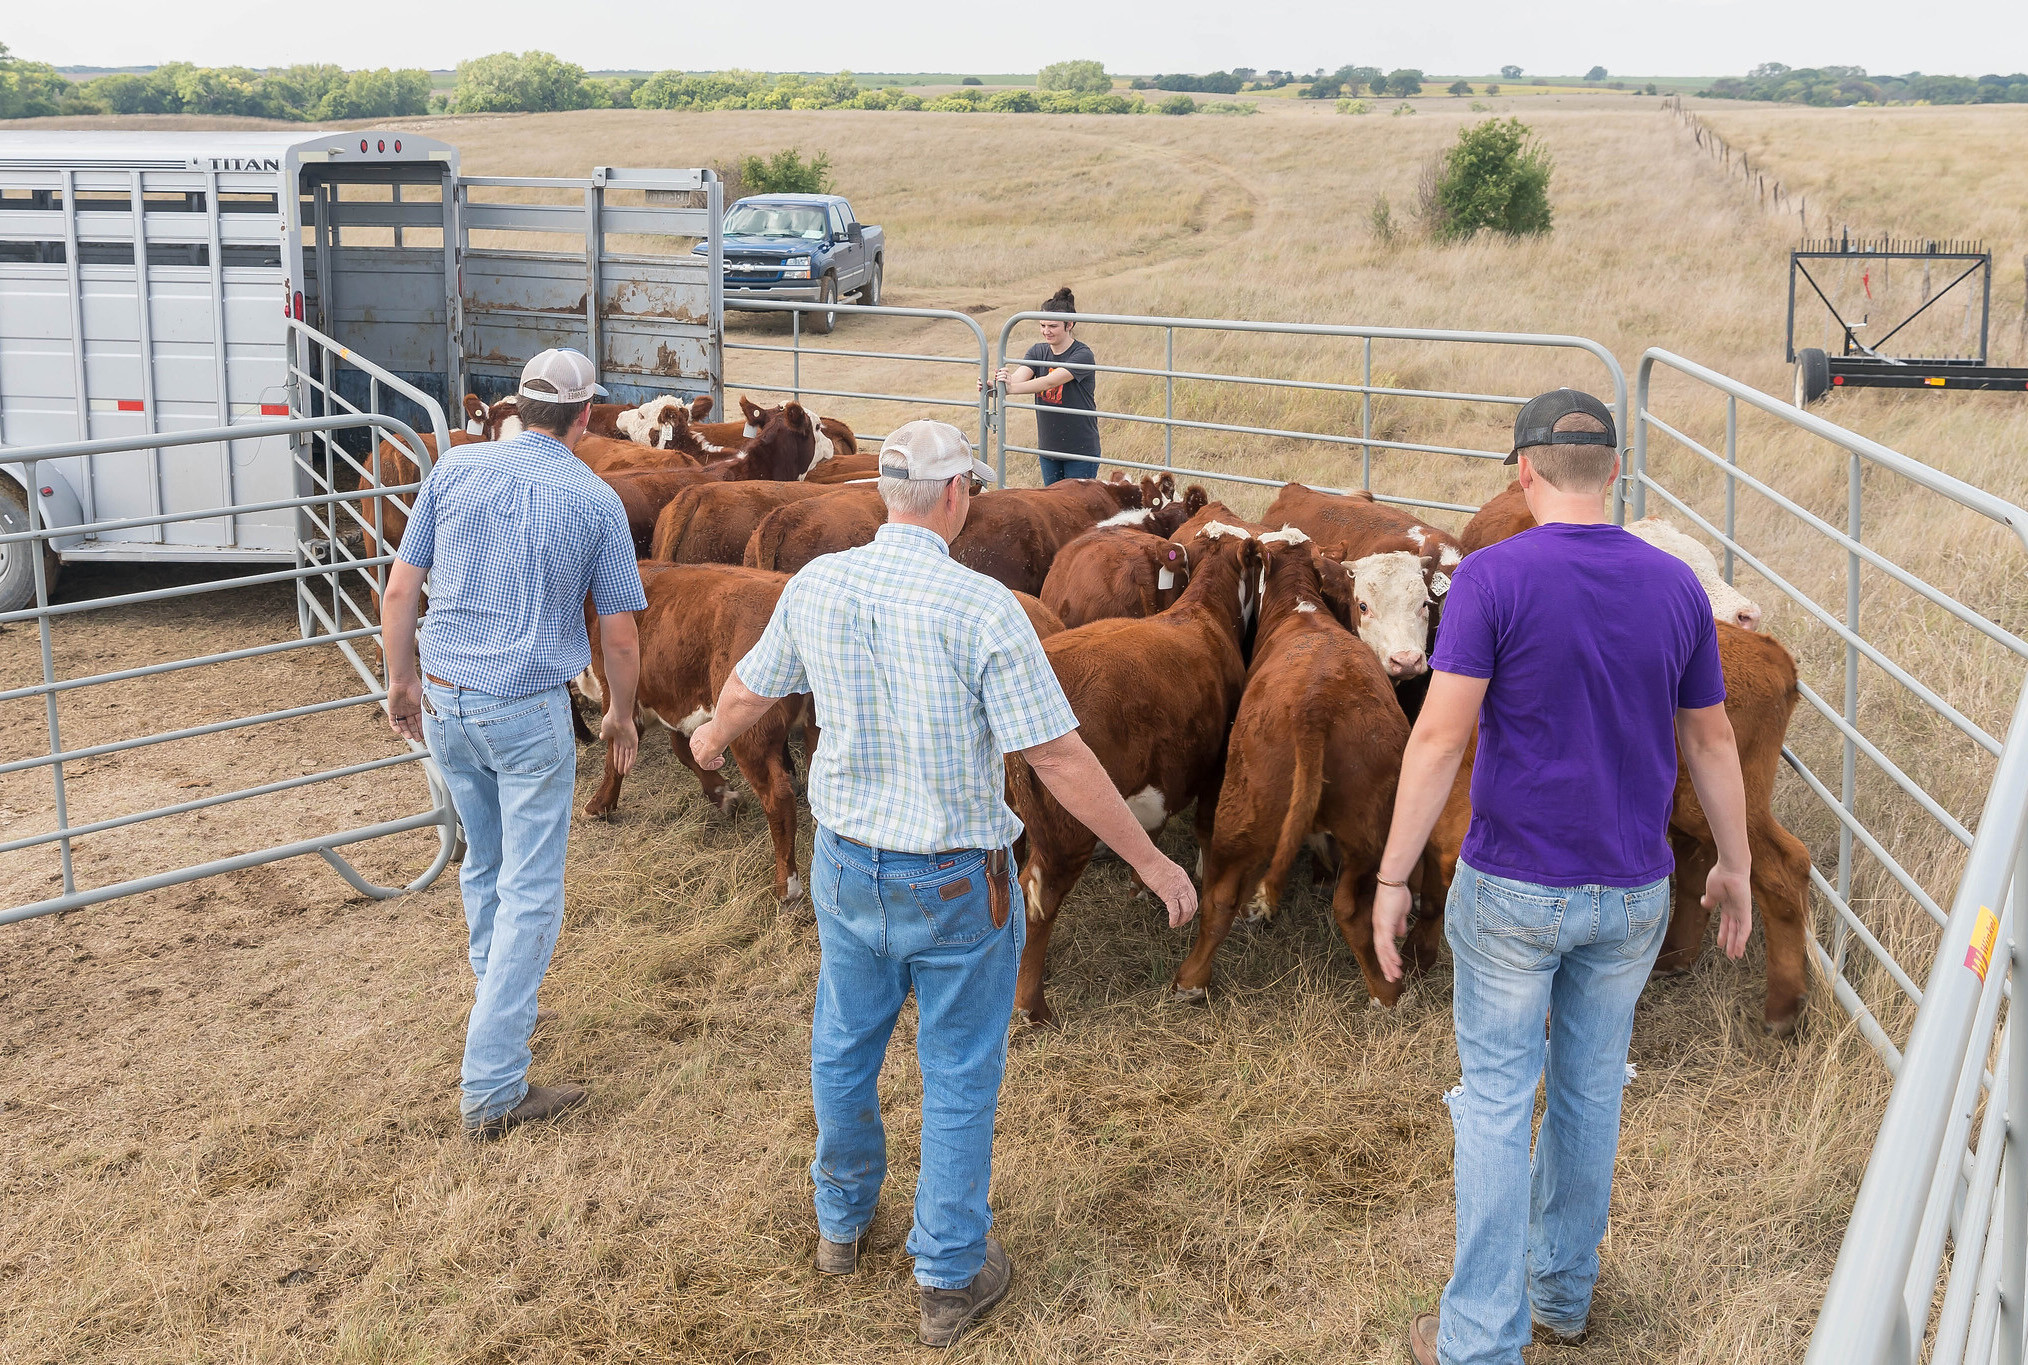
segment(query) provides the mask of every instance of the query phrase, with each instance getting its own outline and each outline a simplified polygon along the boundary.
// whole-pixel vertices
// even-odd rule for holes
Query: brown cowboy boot
[[[819,1273],[835,1276],[849,1276],[856,1272],[859,1259],[869,1246],[873,1226],[869,1223],[868,1227],[850,1242],[834,1242],[820,1235],[815,1254],[815,1268]]]
[[[959,1289],[942,1289],[919,1285],[921,1309],[918,1337],[924,1344],[935,1347],[949,1347],[981,1317],[1005,1297],[1011,1284],[1011,1262],[996,1239],[988,1237],[986,1244],[986,1257],[982,1268],[969,1284]]]
[[[1437,1343],[1439,1324],[1439,1313],[1427,1312],[1416,1316],[1411,1325],[1408,1341],[1411,1356],[1417,1365],[1438,1365]]]
[[[466,1126],[466,1133],[476,1141],[491,1141],[524,1124],[551,1119],[582,1104],[588,1097],[585,1088],[573,1085],[530,1086],[523,1100],[512,1109],[486,1122]]]

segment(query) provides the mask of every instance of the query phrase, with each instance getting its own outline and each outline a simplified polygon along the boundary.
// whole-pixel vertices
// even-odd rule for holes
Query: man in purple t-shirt
[[[1667,832],[1680,752],[1719,847],[1702,903],[1720,912],[1719,944],[1737,959],[1750,929],[1749,871],[1741,777],[1708,597],[1688,566],[1607,521],[1606,496],[1620,469],[1612,413],[1594,397],[1565,389],[1538,396],[1520,409],[1510,461],[1537,527],[1469,555],[1453,574],[1432,662],[1433,681],[1406,751],[1375,909],[1376,950],[1390,980],[1401,975],[1397,945],[1410,911],[1406,880],[1419,861],[1477,723],[1471,821],[1444,913],[1454,964],[1454,1023],[1463,1079],[1447,1096],[1455,1133],[1456,1260],[1437,1313],[1420,1314],[1409,1333],[1412,1356],[1423,1365],[1518,1365],[1531,1335],[1566,1344],[1584,1338],[1607,1214],[1634,1008],[1666,931],[1673,856]],[[1530,1126],[1546,1056],[1548,1104],[1530,1165]]]

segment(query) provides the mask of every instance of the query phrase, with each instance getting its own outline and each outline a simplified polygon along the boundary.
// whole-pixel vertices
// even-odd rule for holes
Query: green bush
[[[1041,104],[1034,92],[1018,88],[998,91],[987,100],[985,108],[993,112],[1018,113],[1032,113],[1040,111]]]
[[[962,78],[960,84],[964,86],[978,86],[984,84],[979,77],[968,75]]]
[[[1364,115],[1371,112],[1371,107],[1365,100],[1346,98],[1342,98],[1337,101],[1336,109],[1338,114],[1355,115]]]
[[[923,105],[923,109],[934,112],[978,112],[978,106],[969,101],[947,95]]]
[[[1249,116],[1257,113],[1258,106],[1255,102],[1235,101],[1217,101],[1202,105],[1199,112],[1212,115],[1231,116]]]
[[[1384,80],[1384,90],[1380,81],[1374,84],[1374,93],[1407,97],[1421,94],[1423,90],[1423,72],[1418,69],[1398,69],[1387,74]]]
[[[807,162],[797,148],[782,148],[769,157],[748,155],[739,164],[739,177],[746,194],[819,194],[828,192],[831,186],[829,155],[821,152]]]
[[[1376,238],[1384,245],[1391,245],[1396,241],[1399,230],[1392,216],[1391,207],[1385,194],[1376,196],[1369,213],[1369,225]]]
[[[1470,96],[1473,92],[1473,88],[1467,81],[1459,80],[1452,83],[1447,89],[1448,93],[1455,97]]]
[[[1435,217],[1430,229],[1441,240],[1463,240],[1484,229],[1514,236],[1550,232],[1553,216],[1548,194],[1553,163],[1518,118],[1488,120],[1460,131],[1458,142],[1443,154],[1435,189]]]
[[[1165,115],[1187,115],[1196,113],[1198,108],[1196,101],[1188,94],[1174,94],[1160,102],[1159,112]]]
[[[458,63],[450,108],[457,113],[506,112],[542,112],[591,108],[594,97],[587,84],[583,68],[541,50],[518,54],[502,52]]]
[[[1037,77],[1038,90],[1051,91],[1063,90],[1086,94],[1102,94],[1111,90],[1112,82],[1101,62],[1094,60],[1075,60],[1054,63],[1043,67]]]
[[[1078,98],[1076,112],[1091,114],[1128,114],[1145,107],[1145,101],[1125,95],[1108,93],[1104,94],[1087,94]]]

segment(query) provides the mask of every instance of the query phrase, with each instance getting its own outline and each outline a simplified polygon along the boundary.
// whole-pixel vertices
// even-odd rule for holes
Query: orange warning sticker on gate
[[[1965,965],[1976,973],[1982,982],[1986,978],[1997,936],[1997,917],[1987,908],[1982,906],[1975,925],[1965,961]]]

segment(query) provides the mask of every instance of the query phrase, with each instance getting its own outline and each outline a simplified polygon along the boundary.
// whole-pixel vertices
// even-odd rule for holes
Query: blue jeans
[[[1463,1081],[1446,1096],[1455,1131],[1456,1262],[1442,1297],[1438,1353],[1443,1365],[1520,1365],[1532,1319],[1568,1337],[1585,1330],[1599,1267],[1597,1248],[1605,1230],[1635,1005],[1658,953],[1669,917],[1669,880],[1638,887],[1547,887],[1480,874],[1461,860],[1446,905],[1446,932],[1454,959],[1454,1020]],[[1543,1076],[1547,1051],[1547,1102],[1531,1170],[1529,1142],[1537,1084]]]
[[[450,791],[467,842],[459,879],[469,932],[469,961],[477,983],[462,1066],[461,1109],[466,1125],[478,1126],[514,1108],[525,1096],[538,989],[551,958],[564,914],[563,875],[577,762],[566,688],[561,686],[513,699],[435,684],[425,679],[425,739]]]
[[[994,1122],[1005,1065],[1017,970],[1025,938],[1025,916],[1018,886],[1011,890],[1008,922],[997,930],[991,923],[983,851],[927,856],[872,849],[818,829],[810,882],[822,952],[812,1031],[812,1083],[818,1138],[811,1170],[820,1232],[830,1241],[852,1242],[870,1225],[888,1165],[877,1083],[892,1029],[912,988],[918,1003],[917,1051],[923,1082],[921,1154],[912,1230],[907,1242],[919,1284],[942,1288],[965,1287],[982,1268],[991,1216],[988,1201]]]
[[[1048,486],[1058,481],[1069,478],[1097,478],[1100,461],[1081,457],[1041,455],[1039,459],[1043,486]]]

